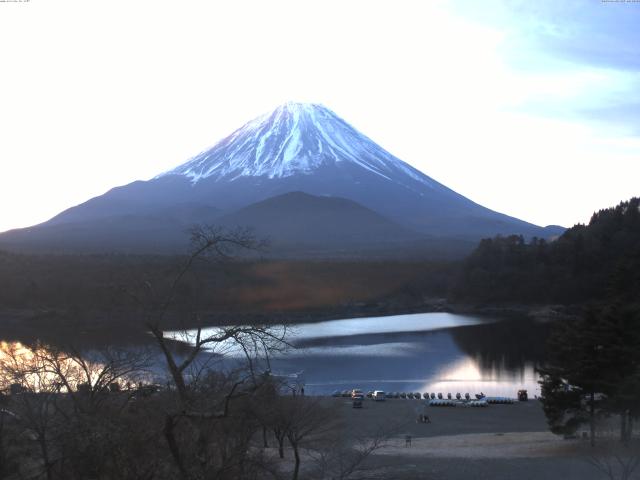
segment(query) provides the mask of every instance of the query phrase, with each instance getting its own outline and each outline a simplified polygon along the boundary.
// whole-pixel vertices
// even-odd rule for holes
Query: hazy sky
[[[106,1],[24,0],[20,3],[0,2],[0,231],[41,222],[62,210],[122,184],[151,177],[187,160],[252,118],[288,100],[321,102],[395,155],[479,204],[535,223],[570,225],[588,220],[592,212],[640,193],[640,3],[592,0],[460,1],[266,1],[112,0]]]

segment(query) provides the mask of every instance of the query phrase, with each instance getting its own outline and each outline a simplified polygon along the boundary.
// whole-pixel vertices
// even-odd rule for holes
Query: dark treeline
[[[637,302],[637,295],[640,290],[640,198],[634,198],[613,208],[601,210],[593,215],[588,225],[577,225],[567,231],[555,241],[550,242],[535,238],[527,242],[520,236],[499,237],[483,240],[464,264],[459,278],[452,289],[455,300],[488,304],[497,303],[547,303],[578,304],[607,301],[613,298],[626,302]]]
[[[175,304],[189,305],[198,309],[210,324],[238,322],[283,323],[346,316],[370,315],[423,310],[429,298],[445,297],[456,267],[451,263],[391,261],[305,261],[267,260],[233,261],[198,259],[185,277],[175,295]],[[73,331],[93,331],[123,327],[132,330],[136,321],[136,306],[130,293],[133,288],[151,284],[158,291],[166,290],[184,262],[185,256],[89,255],[32,255],[0,252],[0,320],[5,338],[23,339],[30,330],[33,338],[47,338],[48,326],[55,325],[55,332],[63,333],[66,326]],[[11,334],[20,331],[22,336]]]

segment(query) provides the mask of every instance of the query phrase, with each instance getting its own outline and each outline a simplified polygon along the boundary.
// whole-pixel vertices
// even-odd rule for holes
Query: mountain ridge
[[[145,233],[138,228],[132,234],[133,218],[140,217],[149,228],[148,241],[157,245],[166,243],[151,234],[175,238],[167,233],[167,212],[180,212],[169,219],[175,229],[187,221],[194,223],[210,222],[256,203],[291,192],[303,192],[311,196],[343,198],[356,203],[397,225],[398,231],[412,231],[431,237],[449,238],[473,242],[485,237],[515,234],[550,238],[564,230],[556,227],[544,228],[486,208],[441,184],[385,150],[327,108],[316,104],[287,103],[247,123],[214,145],[186,162],[147,181],[138,181],[112,189],[104,194],[64,211],[42,224],[14,233],[0,235],[0,246],[10,237],[35,240],[39,235],[41,245],[46,243],[46,230],[55,224],[59,244],[64,244],[64,225],[71,225],[69,232],[91,232],[91,227],[79,227],[83,224],[94,225],[107,218],[116,237],[130,238],[145,245]],[[77,246],[78,238],[68,240]],[[381,239],[369,238],[375,244]],[[118,238],[118,248],[124,248]]]

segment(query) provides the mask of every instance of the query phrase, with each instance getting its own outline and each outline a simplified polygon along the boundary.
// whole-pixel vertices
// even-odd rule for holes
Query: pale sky
[[[0,231],[42,222],[65,209],[122,184],[150,178],[189,159],[251,119],[289,100],[322,103],[403,161],[486,207],[541,225],[587,222],[592,212],[640,194],[640,3],[592,0],[458,1],[293,0],[289,1],[25,0],[0,2]]]

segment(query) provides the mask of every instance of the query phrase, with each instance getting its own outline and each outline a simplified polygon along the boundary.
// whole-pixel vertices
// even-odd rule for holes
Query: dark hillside
[[[582,303],[607,299],[637,302],[640,291],[640,198],[633,198],[615,207],[601,210],[593,215],[588,225],[579,224],[568,230],[553,243],[535,238],[528,243],[520,236],[498,237],[482,240],[477,248],[465,262],[452,295],[457,301],[484,303]]]

